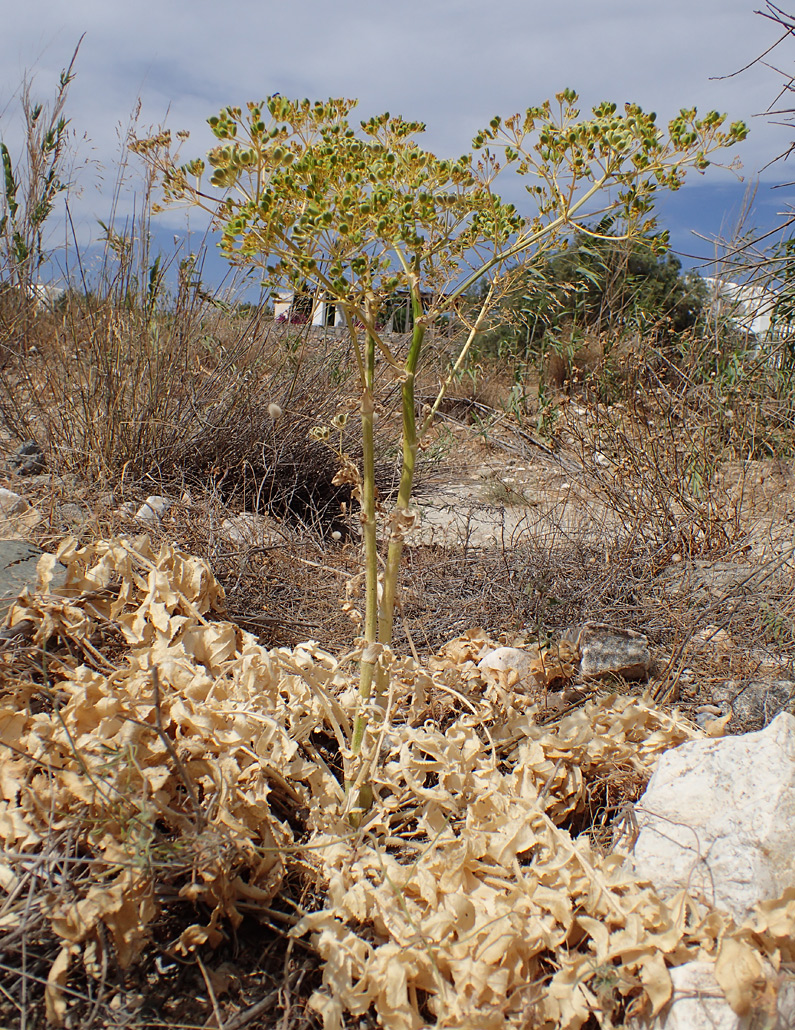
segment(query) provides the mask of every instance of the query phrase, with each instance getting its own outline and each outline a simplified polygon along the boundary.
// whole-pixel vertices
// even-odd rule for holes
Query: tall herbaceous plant
[[[410,508],[417,452],[452,377],[461,365],[509,270],[531,264],[570,233],[610,212],[621,219],[630,238],[653,229],[652,204],[656,190],[680,188],[687,168],[706,169],[709,154],[744,139],[747,127],[738,122],[724,129],[725,118],[713,111],[699,120],[695,109],[682,111],[664,130],[636,105],[602,104],[581,118],[575,93],[567,89],[550,101],[504,120],[497,117],[474,138],[472,150],[453,160],[438,157],[417,142],[424,124],[384,114],[353,126],[349,120],[355,100],[291,101],[278,95],[245,107],[227,107],[208,121],[218,142],[205,159],[180,164],[168,132],[133,144],[160,170],[166,203],[189,202],[210,212],[222,234],[220,247],[231,262],[260,268],[269,287],[305,292],[335,305],[343,316],[358,371],[363,466],[343,468],[360,503],[366,590],[360,665],[359,703],[345,777],[354,807],[366,807],[371,797],[363,754],[369,724],[382,720],[388,685],[389,656],[402,548],[415,517]],[[482,279],[482,305],[429,413],[418,421],[414,397],[415,377],[430,328],[454,311],[459,297]],[[381,376],[399,384],[402,398],[402,472],[395,506],[385,514],[376,509],[374,400]],[[410,298],[413,319],[409,345],[398,355],[380,330],[382,313],[396,294]],[[513,171],[526,186],[526,211],[502,201],[494,187]],[[386,555],[379,575],[377,521],[385,520]]]

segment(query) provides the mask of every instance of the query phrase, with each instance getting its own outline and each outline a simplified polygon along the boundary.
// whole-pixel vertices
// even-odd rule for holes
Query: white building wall
[[[325,298],[314,302],[311,320],[311,325],[318,327],[324,327],[327,323],[327,315],[329,307],[335,307],[333,325],[340,326],[345,324],[344,316],[337,306],[329,303]],[[282,315],[286,320],[289,315],[294,296],[292,291],[282,290],[275,293],[274,306],[274,318],[278,320]]]
[[[712,310],[732,320],[739,327],[761,339],[769,335],[774,308],[777,299],[774,293],[754,284],[739,284],[715,278],[704,278],[710,292]]]

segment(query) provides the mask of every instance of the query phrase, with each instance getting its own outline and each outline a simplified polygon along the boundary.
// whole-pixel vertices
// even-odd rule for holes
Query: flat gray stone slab
[[[669,567],[659,576],[657,581],[665,594],[669,596],[684,595],[695,597],[702,601],[712,598],[750,594],[759,590],[762,585],[776,582],[768,568],[743,563],[698,560],[693,562]]]
[[[0,540],[0,619],[4,618],[13,602],[25,587],[34,587],[37,579],[37,564],[44,551],[34,545],[18,540]],[[53,586],[61,585],[65,581],[66,569],[59,564],[55,568],[52,581]]]
[[[729,732],[751,732],[763,729],[781,712],[795,713],[795,681],[782,677],[776,677],[769,679],[756,679],[744,681],[729,680],[712,687],[712,698],[724,707],[729,707],[733,713],[729,726]]]

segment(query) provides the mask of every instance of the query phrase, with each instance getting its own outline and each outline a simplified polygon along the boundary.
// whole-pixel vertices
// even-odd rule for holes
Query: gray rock
[[[57,511],[58,519],[61,525],[69,529],[80,527],[86,520],[88,516],[87,512],[78,504],[70,502],[58,506]]]
[[[34,475],[42,472],[46,466],[46,456],[35,440],[27,440],[9,458],[10,463],[15,467],[18,474],[23,475]]]
[[[25,587],[35,587],[37,579],[37,564],[44,551],[34,545],[18,540],[0,540],[0,618],[4,618],[12,604]],[[60,563],[55,569],[52,581],[52,586],[60,586],[65,582],[66,570]]]
[[[629,680],[647,679],[651,663],[647,636],[636,632],[599,623],[586,623],[579,632],[578,643],[581,657],[580,672],[584,679],[596,679],[612,675],[617,675]]]
[[[712,689],[712,699],[727,711],[730,707],[733,717],[728,724],[728,731],[733,732],[749,732],[759,730],[766,726],[781,712],[795,713],[795,680],[784,678],[773,679],[731,680],[715,685]]]

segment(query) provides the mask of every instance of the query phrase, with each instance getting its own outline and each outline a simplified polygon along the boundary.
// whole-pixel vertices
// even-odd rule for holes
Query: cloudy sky
[[[12,151],[19,142],[18,93],[25,74],[33,78],[33,95],[46,100],[83,33],[67,110],[75,137],[79,189],[70,202],[83,234],[107,218],[121,140],[140,99],[140,127],[162,124],[191,130],[190,152],[201,153],[213,144],[204,120],[221,107],[278,92],[293,97],[355,96],[363,116],[387,110],[427,122],[426,146],[456,157],[494,114],[510,115],[570,85],[580,93],[583,109],[604,99],[637,102],[666,120],[684,106],[718,110],[748,121],[753,131],[741,149],[744,181],[714,168],[662,208],[679,249],[702,253],[709,249],[689,234],[730,232],[746,184],[789,143],[789,131],[760,116],[774,100],[783,80],[774,70],[758,65],[733,78],[721,79],[752,61],[780,36],[780,29],[754,11],[766,7],[764,0],[502,0],[214,0],[26,0],[6,7],[0,43],[0,133]],[[772,183],[795,178],[795,169],[779,164],[763,172],[754,219],[765,226],[795,198],[793,191],[769,189]],[[791,70],[795,43],[786,41],[769,58],[780,70]]]

